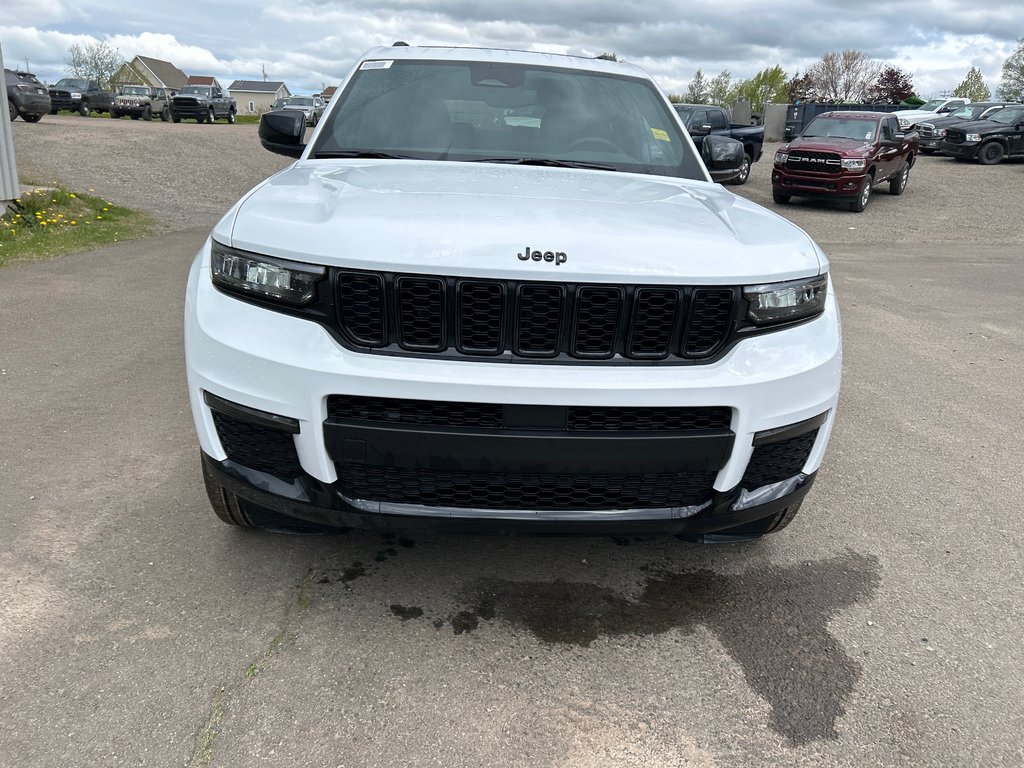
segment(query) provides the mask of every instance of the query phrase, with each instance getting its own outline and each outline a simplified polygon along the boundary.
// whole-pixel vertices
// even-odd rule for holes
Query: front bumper
[[[944,141],[941,144],[940,151],[944,154],[956,158],[976,160],[980,150],[981,142],[967,142],[959,144],[954,144]]]
[[[185,118],[201,118],[205,119],[208,115],[211,108],[210,104],[172,104],[169,109],[174,117]]]
[[[857,197],[868,174],[843,173],[839,174],[802,174],[780,169],[775,165],[772,172],[773,191],[796,196],[838,199],[848,199]]]
[[[51,110],[55,110],[59,111],[63,110],[78,111],[80,108],[82,102],[82,98],[72,99],[71,97],[51,96]]]
[[[191,267],[185,307],[185,345],[189,392],[204,463],[217,482],[253,504],[306,520],[334,525],[407,525],[419,521],[446,527],[481,523],[504,530],[534,528],[561,533],[618,530],[700,533],[731,528],[778,514],[805,495],[821,462],[834,419],[840,381],[841,353],[838,310],[831,294],[824,314],[810,322],[743,340],[713,364],[682,366],[523,365],[368,355],[344,349],[317,323],[261,308],[223,294],[211,285],[208,244]],[[727,413],[725,424],[695,432],[566,432],[561,412],[578,407],[592,409],[720,409]],[[506,414],[508,431],[410,421],[375,422],[341,415],[330,403],[339,396],[429,410],[430,404],[491,405]],[[756,442],[796,424],[804,431],[780,434],[803,442],[799,458],[769,484],[792,480],[759,497],[746,498],[765,484],[749,480]],[[268,460],[243,446],[249,437],[271,433],[274,447]],[[672,472],[683,490],[658,486]],[[223,430],[243,424],[230,438]],[[611,503],[600,504],[604,488]],[[644,497],[654,482],[655,497]]]

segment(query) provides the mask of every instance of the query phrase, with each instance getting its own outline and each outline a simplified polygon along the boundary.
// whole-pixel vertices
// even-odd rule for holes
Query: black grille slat
[[[293,477],[297,476],[302,472],[293,438],[291,434],[241,420],[229,415],[213,410],[212,415],[219,439],[229,459],[250,468],[280,476]]]
[[[467,354],[499,354],[503,349],[504,325],[504,289],[500,282],[493,281],[462,281],[458,285],[457,325],[458,331],[457,346],[460,352]]]
[[[834,174],[839,174],[842,170],[841,159],[840,155],[833,153],[798,150],[789,153],[786,163],[787,167],[795,170]]]
[[[557,355],[560,350],[561,323],[564,301],[564,293],[560,286],[541,284],[522,284],[519,288],[516,310],[516,330],[515,349],[520,355],[527,356],[549,357]]]
[[[445,347],[445,284],[440,278],[400,277],[397,282],[399,322],[399,342],[402,347],[415,351],[442,351]]]
[[[726,339],[732,319],[732,311],[735,298],[733,291],[728,289],[702,289],[694,290],[691,302],[691,311],[686,334],[683,344],[683,355],[697,357],[711,355]]]
[[[426,469],[404,469],[339,462],[336,466],[340,491],[351,498],[380,502],[463,508],[554,510],[596,510],[643,509],[701,505],[711,497],[715,472],[651,474],[559,474],[438,471]]]
[[[628,356],[640,359],[660,359],[668,356],[671,350],[671,344],[674,326],[681,304],[679,291],[674,289],[663,289],[641,288],[636,291],[634,302],[634,313],[627,352]]]
[[[818,433],[818,428],[806,434],[778,442],[755,447],[740,485],[749,490],[753,490],[762,486],[788,479],[800,473],[805,465]]]
[[[607,358],[615,353],[617,331],[623,300],[622,291],[616,287],[607,287],[583,286],[577,291],[574,327],[574,333],[571,349],[573,355],[578,357]]]
[[[568,417],[568,431],[697,431],[730,428],[731,412],[728,407],[663,407],[570,407]]]
[[[333,395],[328,397],[328,418],[335,420],[347,419],[392,424],[426,424],[438,426],[489,428],[503,428],[503,406],[497,404],[452,402],[389,398]]]
[[[338,311],[342,330],[351,341],[359,345],[374,347],[384,346],[387,341],[385,318],[385,295],[383,277],[377,274],[344,272],[340,275],[338,283],[339,306]]]

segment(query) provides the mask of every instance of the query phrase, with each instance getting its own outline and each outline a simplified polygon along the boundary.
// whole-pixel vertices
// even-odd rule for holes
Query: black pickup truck
[[[189,85],[182,88],[180,92],[172,98],[169,106],[172,122],[179,123],[183,119],[194,119],[199,123],[212,123],[224,117],[229,124],[235,123],[237,109],[235,100],[225,91],[216,86],[198,85]]]
[[[733,138],[744,144],[745,158],[741,174],[733,180],[725,183],[740,185],[744,184],[749,176],[751,164],[761,158],[764,136],[764,128],[760,126],[744,126],[731,123],[729,113],[719,106],[678,103],[673,105],[699,151],[701,151],[704,136],[715,134]]]
[[[1003,108],[991,115],[987,119],[956,124],[953,128],[947,129],[940,149],[942,153],[962,161],[973,160],[985,165],[996,165],[1005,158],[1024,157],[1024,105],[1011,105]]]
[[[48,88],[51,102],[50,114],[55,114],[62,109],[77,112],[82,116],[89,116],[93,111],[101,113],[109,112],[115,95],[101,88],[98,81],[80,78],[64,78]]]

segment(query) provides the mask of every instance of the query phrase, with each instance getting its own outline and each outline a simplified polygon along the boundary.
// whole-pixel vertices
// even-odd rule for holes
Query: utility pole
[[[262,66],[261,64],[262,70],[263,81],[266,82],[268,78],[265,66],[265,64],[263,64]]]
[[[12,129],[11,122],[8,118],[7,92],[5,87],[0,105],[4,108],[0,114],[0,206],[6,209],[6,203],[19,197],[19,190]],[[0,44],[0,68],[3,63],[2,46]]]

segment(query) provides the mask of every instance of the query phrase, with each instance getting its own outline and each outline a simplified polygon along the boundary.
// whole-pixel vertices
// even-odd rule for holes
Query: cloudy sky
[[[48,83],[62,76],[66,51],[75,42],[105,41],[127,58],[139,54],[170,60],[188,74],[214,74],[226,85],[235,79],[261,79],[264,67],[269,79],[285,81],[293,92],[317,92],[325,85],[336,84],[365,49],[399,40],[420,44],[518,48],[593,56],[607,51],[647,69],[669,93],[682,91],[698,67],[709,77],[729,69],[734,79],[747,78],[764,68],[779,64],[791,75],[810,66],[827,50],[856,49],[910,72],[918,93],[926,98],[955,87],[973,65],[979,67],[993,92],[998,85],[1001,66],[1024,34],[1024,1],[933,0],[719,0],[711,2],[592,0],[584,3],[543,0],[181,0],[164,3],[141,3],[136,0],[0,0],[0,41],[6,66],[29,67]]]

